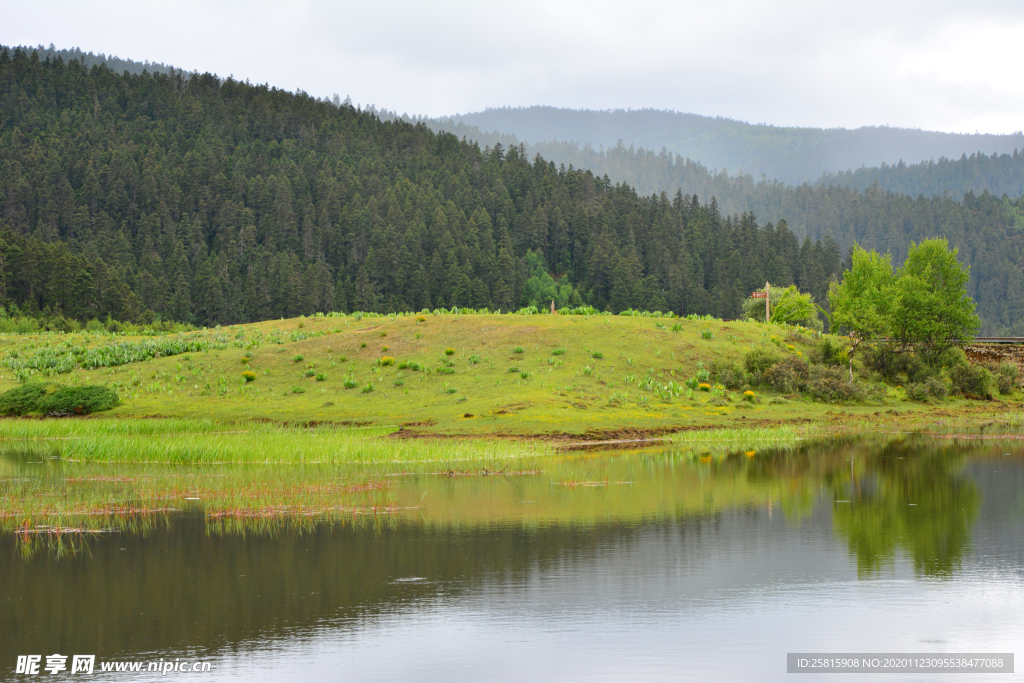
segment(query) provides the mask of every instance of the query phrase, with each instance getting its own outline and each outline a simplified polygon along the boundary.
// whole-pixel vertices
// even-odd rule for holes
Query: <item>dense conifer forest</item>
[[[408,310],[451,305],[513,309],[552,297],[561,305],[584,303],[614,311],[633,307],[732,317],[740,315],[740,299],[766,280],[810,291],[820,303],[852,242],[891,253],[900,262],[912,241],[944,235],[973,269],[971,286],[986,333],[1024,332],[1024,241],[1016,202],[987,194],[917,199],[871,187],[863,191],[832,185],[794,187],[711,173],[703,166],[669,155],[617,148],[603,154],[622,167],[613,176],[545,160],[522,145],[484,147],[415,123],[342,104],[205,74],[124,72],[19,50],[0,52],[0,213],[5,302],[34,311],[49,309],[77,317],[153,316],[202,324],[249,321],[330,310]],[[648,192],[659,165],[672,180],[670,192]],[[639,194],[627,183],[629,165],[651,176]],[[76,264],[75,287],[68,287],[59,260]]]
[[[96,289],[99,276],[127,284],[145,309],[165,318],[207,324],[258,320],[330,310],[405,310],[454,305],[511,309],[530,303],[523,292],[543,292],[544,279],[560,280],[559,304],[587,303],[615,311],[633,307],[736,316],[742,296],[768,279],[779,284],[795,283],[822,298],[828,281],[839,269],[841,252],[833,240],[800,243],[784,224],[759,226],[751,215],[721,216],[714,202],[687,195],[640,197],[630,187],[526,157],[522,148],[487,150],[406,122],[382,122],[372,114],[299,94],[196,74],[131,74],[16,50],[0,52],[0,206],[5,300],[24,310],[59,309],[68,316],[119,315],[134,304],[94,297],[82,308],[79,287]],[[57,266],[64,254],[74,255],[81,276],[69,280]]]

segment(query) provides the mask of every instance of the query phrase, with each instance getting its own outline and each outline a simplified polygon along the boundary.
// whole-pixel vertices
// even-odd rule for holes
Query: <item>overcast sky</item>
[[[577,108],[660,108],[781,125],[847,127],[884,124],[946,131],[1006,133],[1024,129],[1024,2],[919,3],[879,2],[614,2],[586,1],[446,2],[163,2],[32,2],[0,0],[0,44],[53,44],[165,63],[327,96],[335,93],[402,113],[436,115],[474,111],[490,106],[541,104]]]

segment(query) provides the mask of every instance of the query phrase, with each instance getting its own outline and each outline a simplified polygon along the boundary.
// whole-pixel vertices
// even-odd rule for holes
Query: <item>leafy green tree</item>
[[[771,314],[771,322],[781,324],[802,325],[813,329],[822,330],[823,326],[813,296],[809,293],[801,293],[794,284],[788,287],[769,286],[769,298]],[[748,297],[743,300],[743,312],[746,319],[764,322],[765,318],[765,299]]]
[[[891,313],[889,326],[891,343],[903,350],[915,350],[921,353],[927,362],[933,362],[949,348],[962,345],[972,339],[980,326],[980,321],[975,312],[975,302],[968,296],[966,286],[970,276],[970,268],[959,264],[957,248],[950,250],[946,238],[938,238],[912,244],[907,257],[896,278],[894,306]]]
[[[777,304],[771,309],[771,319],[772,323],[797,324],[819,330],[824,328],[818,314],[818,310],[810,293],[800,293],[794,284],[785,289]]]
[[[969,268],[960,265],[956,249],[950,250],[944,237],[912,244],[906,261],[897,273],[893,272],[891,256],[868,252],[856,245],[852,252],[852,268],[845,272],[841,282],[833,282],[829,291],[833,327],[847,332],[851,338],[850,366],[851,380],[853,358],[859,346],[868,339],[880,340],[887,352],[901,353],[913,351],[920,353],[926,362],[933,363],[949,348],[962,345],[973,337],[980,325],[973,300],[968,296],[966,286],[970,277]]]
[[[828,297],[832,310],[831,317],[832,331],[845,331],[849,336],[852,348],[849,353],[849,369],[851,382],[853,378],[853,360],[860,346],[867,341],[888,336],[890,330],[893,290],[895,280],[890,254],[880,255],[875,251],[868,252],[855,243],[852,253],[852,267],[843,274],[842,282],[834,281],[830,284]]]
[[[569,283],[565,275],[557,281],[544,269],[541,255],[533,251],[527,251],[524,261],[527,269],[528,277],[523,288],[523,299],[527,305],[531,305],[543,310],[553,301],[557,309],[570,305],[574,298],[575,290]]]

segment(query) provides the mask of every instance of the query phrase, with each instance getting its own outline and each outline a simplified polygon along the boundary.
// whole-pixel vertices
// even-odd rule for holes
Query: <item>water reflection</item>
[[[1001,566],[1019,586],[1024,544],[1024,461],[996,446],[963,448],[924,440],[849,439],[771,453],[695,454],[669,450],[564,456],[513,476],[455,476],[423,471],[297,468],[229,471],[197,468],[85,468],[66,462],[7,456],[0,471],[6,529],[0,554],[0,662],[24,652],[97,652],[108,658],[146,652],[222,655],[240,648],[314,638],[325,629],[355,637],[398,615],[421,615],[440,606],[473,604],[491,620],[488,604],[529,612],[527,622],[557,604],[564,615],[605,604],[593,627],[630,614],[699,614],[709,599],[745,605],[809,585],[870,585],[878,578],[903,582],[934,578],[953,583],[983,566]],[[117,532],[92,535],[13,534],[20,525],[45,523],[41,514],[55,497],[69,502],[61,523],[87,525],[68,511],[129,498],[143,507],[159,504],[183,511],[104,516],[93,528],[116,528]],[[877,600],[921,598],[920,615],[927,613],[927,601],[916,583],[900,583]],[[261,494],[250,497],[230,494],[242,482]],[[380,514],[351,514],[360,500]],[[340,514],[322,514],[313,504],[345,508]],[[186,495],[202,489],[203,500],[185,505]],[[977,527],[1002,530],[971,538]],[[30,501],[20,508],[12,490]],[[523,596],[544,594],[536,604]]]
[[[837,533],[846,538],[850,550],[856,555],[858,570],[863,574],[878,572],[884,565],[892,563],[899,549],[910,555],[917,573],[929,576],[949,576],[960,567],[963,556],[970,548],[972,527],[977,518],[981,497],[976,482],[963,472],[967,454],[949,446],[911,449],[890,444],[877,451],[868,462],[857,462],[851,452],[850,471],[839,469],[829,477],[829,485],[837,497],[834,510],[834,527]]]

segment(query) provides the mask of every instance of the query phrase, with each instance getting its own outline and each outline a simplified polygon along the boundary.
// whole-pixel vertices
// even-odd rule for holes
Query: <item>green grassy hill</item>
[[[751,426],[826,419],[836,406],[796,395],[785,399],[757,389],[753,403],[739,389],[694,390],[685,383],[716,361],[742,362],[745,352],[762,345],[780,354],[808,358],[817,340],[813,332],[751,322],[599,315],[515,315],[445,314],[386,316],[331,316],[290,319],[202,330],[192,334],[157,337],[127,337],[85,333],[0,336],[0,390],[19,385],[15,374],[64,383],[103,384],[118,388],[122,404],[106,415],[113,417],[167,417],[210,418],[224,422],[259,419],[288,422],[319,422],[400,426],[414,433],[520,435],[586,435],[610,438],[696,427]],[[877,416],[880,402],[905,402],[903,390],[891,388],[870,403],[842,406],[847,415]],[[147,345],[168,355],[116,365],[142,353]],[[903,403],[901,408],[936,411],[923,404]],[[246,382],[243,372],[252,372],[255,378]]]

